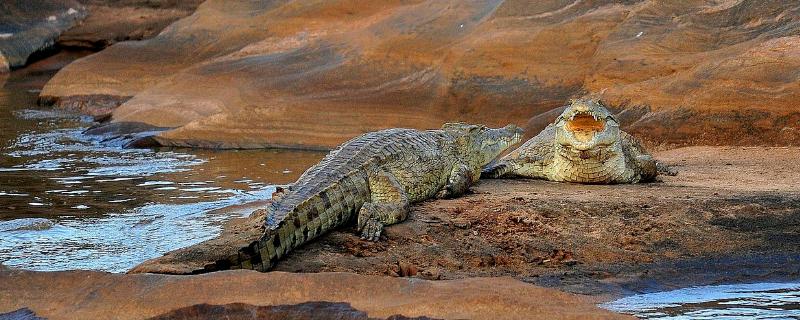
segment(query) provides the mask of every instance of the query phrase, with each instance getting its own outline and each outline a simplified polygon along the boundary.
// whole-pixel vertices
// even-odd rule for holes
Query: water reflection
[[[230,218],[231,212],[214,210],[222,207],[268,198],[276,184],[290,183],[309,166],[318,161],[325,153],[294,151],[223,151],[123,149],[115,142],[81,134],[90,124],[89,119],[55,110],[37,110],[34,104],[38,89],[61,63],[43,63],[44,70],[33,71],[29,68],[11,75],[0,93],[0,262],[9,266],[35,270],[92,269],[121,272],[148,258],[213,237],[219,232],[221,223]]]
[[[671,291],[631,296],[605,304],[603,307],[618,312],[631,314],[645,319],[800,319],[800,283],[757,283],[753,284],[725,285],[695,287]]]

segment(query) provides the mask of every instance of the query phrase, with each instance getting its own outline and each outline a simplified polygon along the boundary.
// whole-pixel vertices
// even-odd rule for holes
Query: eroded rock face
[[[64,68],[43,90],[44,101],[75,107],[90,113],[106,113],[109,108],[93,109],[93,97],[114,98],[121,106],[114,111],[113,121],[138,122],[175,129],[158,134],[154,140],[163,145],[242,148],[272,146],[307,147],[332,147],[359,133],[390,127],[434,128],[446,121],[461,120],[496,126],[511,123],[527,125],[533,135],[550,120],[549,115],[569,99],[589,92],[602,94],[623,120],[624,129],[652,144],[800,144],[800,72],[800,10],[794,1],[769,1],[743,0],[667,2],[654,0],[628,1],[525,1],[519,0],[447,1],[426,0],[365,2],[344,0],[317,2],[293,0],[259,2],[208,0],[192,15],[173,24],[153,39],[119,44]]]
[[[87,7],[88,14],[85,20],[63,33],[57,40],[58,44],[63,47],[75,47],[94,50],[102,49],[112,44],[122,41],[147,39],[156,35],[168,25],[179,19],[190,15],[203,0],[77,0]]]
[[[5,0],[0,3],[0,72],[6,72],[11,68],[25,66],[31,56],[48,49],[55,43],[55,39],[63,32],[85,17],[86,13],[84,7],[74,0],[35,1],[23,0]]]
[[[149,274],[127,275],[85,271],[47,272],[18,271],[0,268],[0,314],[25,308],[46,319],[168,319],[195,319],[192,312],[204,312],[209,318],[236,319],[236,313],[243,310],[271,312],[281,311],[302,314],[304,308],[338,310],[343,317],[365,314],[372,318],[384,318],[395,316],[465,319],[632,319],[600,309],[584,298],[550,289],[541,288],[508,278],[481,278],[450,281],[432,281],[337,273],[297,274],[279,272],[263,273],[252,271],[228,271],[196,276],[174,276]],[[332,302],[328,305],[308,303],[319,301]],[[349,304],[352,308],[343,308],[342,304]]]

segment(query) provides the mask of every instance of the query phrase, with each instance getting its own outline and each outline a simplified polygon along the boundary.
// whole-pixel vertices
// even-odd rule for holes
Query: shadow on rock
[[[348,320],[362,320],[383,319],[385,318],[369,318],[367,313],[353,308],[349,303],[319,302],[308,302],[294,305],[260,306],[238,303],[223,305],[200,304],[175,310],[149,319],[150,320],[217,320],[279,320],[286,319],[309,320],[325,320],[329,319]],[[434,318],[422,317],[415,317],[411,318],[400,315],[394,315],[384,319],[395,320],[425,320]]]
[[[20,309],[6,313],[0,313],[0,320],[44,320],[44,318],[38,317],[34,312],[27,308],[22,308]]]

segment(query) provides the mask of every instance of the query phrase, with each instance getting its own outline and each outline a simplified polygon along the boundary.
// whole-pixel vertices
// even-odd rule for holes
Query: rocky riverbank
[[[330,148],[360,133],[391,127],[436,128],[444,121],[463,120],[496,126],[511,123],[526,127],[530,136],[542,129],[569,98],[599,92],[618,115],[625,130],[653,145],[800,145],[800,90],[798,85],[800,13],[795,1],[716,1],[712,2],[616,1],[541,1],[501,0],[452,3],[438,0],[361,2],[347,1],[252,1],[208,0],[190,16],[177,21],[152,39],[118,44],[66,67],[45,86],[41,102],[105,116],[127,128],[157,127],[166,129],[145,142],[150,145],[185,146],[216,148],[256,148],[274,146],[305,148]]]
[[[197,276],[129,275],[84,271],[50,272],[14,271],[0,268],[0,319],[8,312],[26,313],[53,320],[60,319],[312,319],[433,319],[624,319],[630,318],[599,309],[588,299],[550,289],[540,288],[509,278],[483,278],[447,281],[432,281],[337,273],[299,274],[277,272],[231,271]]]
[[[8,0],[0,3],[0,69],[0,74],[6,73],[13,68],[19,68],[64,49],[98,51],[119,41],[140,40],[153,37],[174,21],[190,15],[203,0],[52,0],[44,1]]]
[[[372,275],[409,276],[427,279],[457,279],[488,276],[510,276],[524,281],[578,293],[600,295],[619,295],[722,282],[743,282],[797,278],[800,274],[799,248],[800,242],[800,196],[795,179],[800,166],[795,160],[800,152],[799,148],[733,147],[691,147],[658,152],[656,158],[676,167],[680,174],[649,184],[600,186],[568,184],[529,180],[482,180],[468,196],[450,200],[428,201],[416,206],[408,221],[387,228],[383,240],[375,243],[360,240],[354,230],[340,230],[302,247],[277,265],[277,270],[296,272],[349,272]],[[260,216],[232,222],[221,237],[191,247],[178,250],[134,268],[131,272],[191,273],[207,263],[231,254],[260,235]],[[262,202],[227,209],[248,212]]]

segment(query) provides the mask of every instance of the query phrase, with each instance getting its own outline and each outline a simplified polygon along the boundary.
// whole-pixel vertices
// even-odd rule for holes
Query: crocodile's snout
[[[523,129],[513,124],[509,124],[501,129],[505,135],[509,138],[510,142],[510,146],[511,145],[518,143],[521,139],[524,133]]]
[[[520,134],[520,135],[524,133],[524,130],[521,128],[513,124],[510,124],[506,126],[503,128],[516,134]]]

